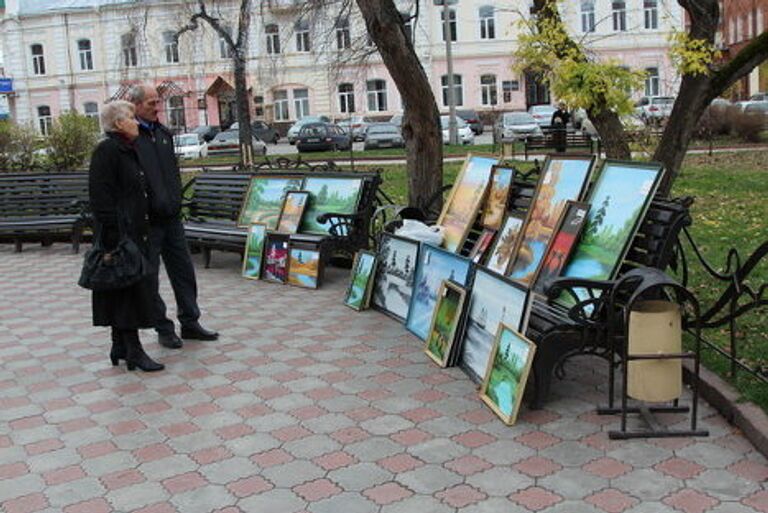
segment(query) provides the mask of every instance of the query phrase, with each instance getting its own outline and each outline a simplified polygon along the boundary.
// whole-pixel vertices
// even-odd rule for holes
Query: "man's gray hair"
[[[126,95],[126,100],[136,105],[144,101],[146,94],[146,87],[142,84],[137,84],[132,86],[131,86]]]
[[[106,132],[115,131],[117,130],[116,123],[125,119],[133,118],[135,115],[135,109],[134,104],[123,100],[117,100],[106,104],[103,108],[100,115],[102,127]]]

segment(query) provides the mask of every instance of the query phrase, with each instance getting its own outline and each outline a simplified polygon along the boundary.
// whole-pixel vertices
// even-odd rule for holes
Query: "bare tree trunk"
[[[376,44],[390,75],[395,82],[404,104],[403,134],[406,144],[406,155],[409,189],[408,204],[413,207],[424,208],[430,199],[436,196],[442,187],[443,157],[442,134],[436,102],[427,76],[411,43],[406,36],[402,18],[392,0],[356,0],[359,8],[365,20],[368,33]]]
[[[246,70],[246,61],[236,55],[233,59],[235,87],[239,133],[239,141],[241,149],[241,155],[240,157],[241,165],[252,164],[252,142],[251,129],[250,106],[246,80],[247,75]]]
[[[631,153],[622,122],[616,113],[607,109],[600,109],[594,108],[588,110],[588,116],[600,136],[601,145],[606,154],[607,158],[627,160],[631,158]]]

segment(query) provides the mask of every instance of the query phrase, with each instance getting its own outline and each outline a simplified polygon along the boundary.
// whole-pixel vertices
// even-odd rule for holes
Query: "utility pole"
[[[449,143],[452,145],[458,145],[458,140],[456,113],[456,102],[454,86],[454,80],[452,56],[452,36],[450,20],[450,13],[449,4],[456,4],[459,0],[435,0],[436,5],[442,4],[443,8],[443,30],[446,48],[446,58],[448,89],[449,117]]]

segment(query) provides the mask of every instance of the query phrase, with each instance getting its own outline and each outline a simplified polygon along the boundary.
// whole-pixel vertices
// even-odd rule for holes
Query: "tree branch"
[[[718,96],[736,82],[749,73],[756,67],[768,59],[768,31],[764,31],[761,35],[756,37],[735,56],[721,68],[714,73],[711,79],[711,90],[714,97]]]

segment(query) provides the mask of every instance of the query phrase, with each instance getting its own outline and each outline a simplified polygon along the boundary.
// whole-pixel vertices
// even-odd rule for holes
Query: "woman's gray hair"
[[[135,108],[133,104],[127,101],[121,100],[116,100],[106,104],[102,110],[100,115],[102,127],[106,132],[115,131],[117,128],[116,123],[125,119],[132,118],[135,116]]]

